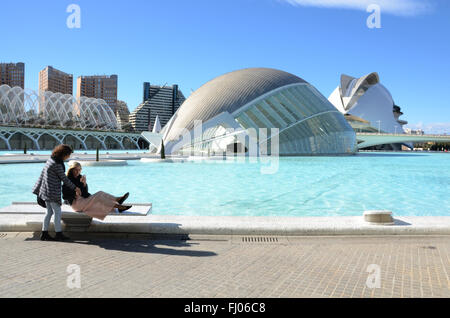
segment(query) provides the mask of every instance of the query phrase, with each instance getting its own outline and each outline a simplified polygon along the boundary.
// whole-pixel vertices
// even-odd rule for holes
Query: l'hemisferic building
[[[165,146],[165,154],[205,153],[206,152],[213,154],[227,152],[234,149],[235,152],[247,152],[249,143],[254,136],[248,134],[242,138],[247,131],[255,131],[259,134],[260,128],[265,128],[269,131],[273,128],[278,128],[277,137],[280,155],[321,155],[352,154],[357,151],[355,132],[345,118],[313,85],[292,74],[271,68],[248,68],[224,74],[206,83],[193,93],[181,106],[160,133]],[[256,136],[260,139],[264,137],[269,144],[274,135],[269,132],[266,136]],[[195,125],[196,120],[202,122],[200,134]],[[147,140],[152,141],[149,136],[143,133]]]

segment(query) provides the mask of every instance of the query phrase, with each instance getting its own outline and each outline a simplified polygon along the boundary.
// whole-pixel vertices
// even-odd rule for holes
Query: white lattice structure
[[[98,146],[104,149],[133,149],[141,149],[139,142],[142,137],[140,134],[113,132],[91,131],[85,131],[31,128],[19,127],[12,127],[0,126],[0,142],[4,142],[3,148],[10,150],[17,149],[22,149],[26,143],[28,149],[33,149],[40,150],[44,148],[51,149],[56,145],[65,143],[75,147],[75,149],[94,149]],[[45,142],[52,147],[42,147],[43,138],[46,138]],[[15,139],[13,143],[14,138],[20,140],[20,144],[18,147],[19,142]],[[115,145],[115,147],[108,146]],[[14,142],[16,145],[14,148]]]
[[[19,87],[12,88],[7,85],[0,85],[0,124],[8,125],[27,126],[52,126],[68,128],[94,129],[103,130],[118,130],[117,120],[113,111],[104,100],[84,97],[76,98],[71,95],[50,92],[48,91],[38,93],[32,90],[25,90]]]

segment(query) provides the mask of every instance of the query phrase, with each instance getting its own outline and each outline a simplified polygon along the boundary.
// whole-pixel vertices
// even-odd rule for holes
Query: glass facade
[[[342,115],[312,86],[307,83],[279,91],[247,108],[237,115],[236,120],[243,128],[255,128],[258,133],[258,128],[279,128],[279,150],[281,155],[328,154],[354,153],[356,149],[356,138],[353,130]]]
[[[262,99],[256,100],[245,108],[236,112],[234,118],[244,131],[238,132],[234,129],[227,131],[224,125],[218,125],[203,132],[203,134],[181,148],[181,153],[214,153],[227,151],[227,145],[238,143],[245,143],[245,149],[248,149],[249,137],[241,135],[248,129],[255,129],[259,144],[267,147],[267,153],[271,155],[271,137],[260,136],[259,128],[267,128],[270,136],[270,128],[278,128],[279,155],[302,155],[351,154],[356,151],[356,137],[354,131],[341,114],[315,88],[308,84],[299,84],[299,85],[279,90]]]

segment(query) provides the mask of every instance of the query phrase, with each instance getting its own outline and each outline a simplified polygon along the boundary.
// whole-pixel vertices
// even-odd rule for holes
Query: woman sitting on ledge
[[[82,167],[80,163],[76,162],[72,162],[67,172],[67,176],[73,184],[80,188],[81,192],[81,196],[77,196],[74,190],[64,185],[63,188],[63,199],[69,203],[74,211],[78,212],[82,212],[94,218],[104,220],[106,216],[117,208],[120,213],[131,208],[133,206],[125,206],[121,204],[128,198],[129,193],[127,193],[121,197],[115,197],[107,193],[101,191],[91,195],[88,191],[88,186],[86,182],[86,176],[81,174]]]

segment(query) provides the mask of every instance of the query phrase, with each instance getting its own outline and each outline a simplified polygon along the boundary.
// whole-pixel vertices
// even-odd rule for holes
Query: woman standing
[[[76,192],[77,195],[81,195],[81,190],[70,181],[65,174],[65,170],[64,161],[70,158],[73,151],[69,145],[60,145],[55,147],[52,153],[51,158],[47,160],[45,167],[44,167],[40,176],[33,189],[33,193],[45,202],[47,211],[42,228],[41,240],[45,241],[54,240],[62,241],[69,239],[63,235],[61,227],[61,182]],[[53,213],[54,215],[54,221],[56,237],[52,238],[48,233],[49,224]]]
[[[67,185],[63,185],[63,199],[69,203],[75,212],[82,212],[94,218],[102,220],[116,208],[121,212],[129,209],[133,206],[125,206],[121,204],[128,198],[129,193],[127,193],[121,197],[116,197],[107,193],[100,191],[92,195],[88,191],[88,187],[85,175],[81,175],[82,168],[80,162],[72,162],[67,172],[67,176],[71,182],[81,189],[81,196],[76,196],[75,191]]]

